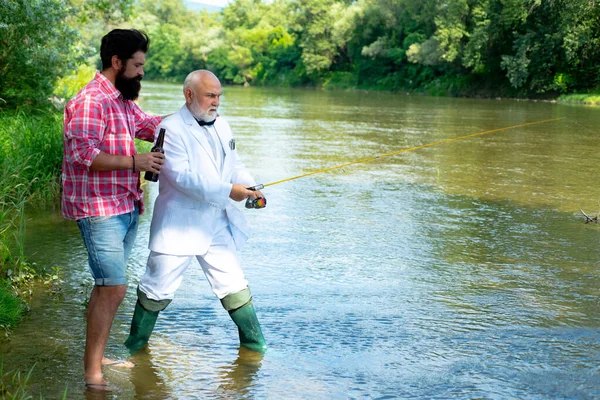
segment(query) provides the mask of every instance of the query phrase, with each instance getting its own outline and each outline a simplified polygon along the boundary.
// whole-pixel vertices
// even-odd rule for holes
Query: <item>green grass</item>
[[[25,224],[25,206],[50,208],[58,206],[57,202],[60,192],[60,175],[62,159],[62,113],[52,109],[0,113],[0,170],[4,172],[0,176],[0,326],[9,329],[16,324],[25,309],[16,294],[29,292],[28,286],[33,279],[43,277],[42,271],[36,270],[35,266],[27,263],[24,254]]]
[[[18,370],[5,371],[4,358],[0,359],[0,399],[27,400],[34,399],[34,397],[30,392],[30,378],[35,367],[35,363],[26,374]],[[68,388],[66,386],[61,399],[67,399]],[[39,397],[36,396],[35,398],[43,399],[43,397],[40,393]]]
[[[558,99],[558,103],[571,104],[579,104],[600,105],[600,94],[595,94],[592,93],[588,94],[579,94],[561,95]]]
[[[4,328],[4,335],[8,334],[9,327],[15,326],[18,322],[26,309],[26,306],[23,300],[15,295],[13,288],[5,281],[3,285],[0,285],[0,328]]]
[[[0,165],[6,174],[18,174],[1,179],[20,186],[14,189],[4,186],[0,187],[0,201],[7,198],[13,198],[18,192],[26,196],[29,204],[36,207],[49,205],[56,200],[60,191],[60,175],[62,159],[62,113],[54,110],[37,110],[29,112],[21,111],[11,113],[0,113]]]

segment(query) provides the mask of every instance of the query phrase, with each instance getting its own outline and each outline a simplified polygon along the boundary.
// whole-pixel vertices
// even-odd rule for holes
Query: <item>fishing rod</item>
[[[249,190],[260,190],[266,187],[271,186],[305,177],[330,171],[336,169],[340,169],[352,165],[369,162],[383,158],[390,157],[398,154],[417,150],[442,144],[484,135],[497,132],[545,123],[557,121],[564,119],[564,117],[556,118],[526,123],[485,131],[437,141],[396,151],[375,156],[361,159],[346,163],[313,171],[295,176],[264,184],[259,184],[249,188]],[[266,205],[266,199],[259,197],[252,200],[248,199],[246,203],[246,208],[264,208]]]

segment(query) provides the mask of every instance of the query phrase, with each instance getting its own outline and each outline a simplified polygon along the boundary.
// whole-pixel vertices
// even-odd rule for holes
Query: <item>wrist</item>
[[[131,156],[132,160],[132,166],[131,168],[132,172],[136,172],[136,168],[135,157],[134,155]]]

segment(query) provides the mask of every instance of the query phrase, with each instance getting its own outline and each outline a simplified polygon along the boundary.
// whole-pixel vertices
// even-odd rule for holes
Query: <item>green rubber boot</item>
[[[136,303],[134,314],[132,319],[129,338],[124,343],[131,353],[135,353],[146,346],[152,333],[160,311],[164,310],[172,300],[164,300],[158,301],[150,299],[138,288],[138,299]]]
[[[146,346],[153,330],[159,314],[159,311],[149,311],[144,308],[138,300],[136,304],[134,313],[131,325],[130,334],[124,344],[132,353],[138,351]]]
[[[252,298],[249,289],[247,288],[242,291],[237,293],[231,294],[222,299],[221,301],[225,309],[228,311],[231,318],[237,326],[240,340],[240,345],[249,349],[263,354],[267,348],[255,310],[252,304]]]
[[[248,303],[248,304],[234,311],[230,312],[230,316],[238,327],[240,341],[240,345],[260,353],[264,353],[267,348],[264,337],[253,306],[252,303]]]

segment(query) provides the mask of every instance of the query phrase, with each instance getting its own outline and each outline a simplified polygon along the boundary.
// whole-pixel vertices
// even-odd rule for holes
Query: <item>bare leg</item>
[[[88,305],[86,343],[84,355],[84,367],[85,373],[84,377],[86,384],[105,384],[101,369],[104,351],[108,338],[113,319],[119,306],[126,294],[126,285],[119,285],[117,286],[94,286]]]

